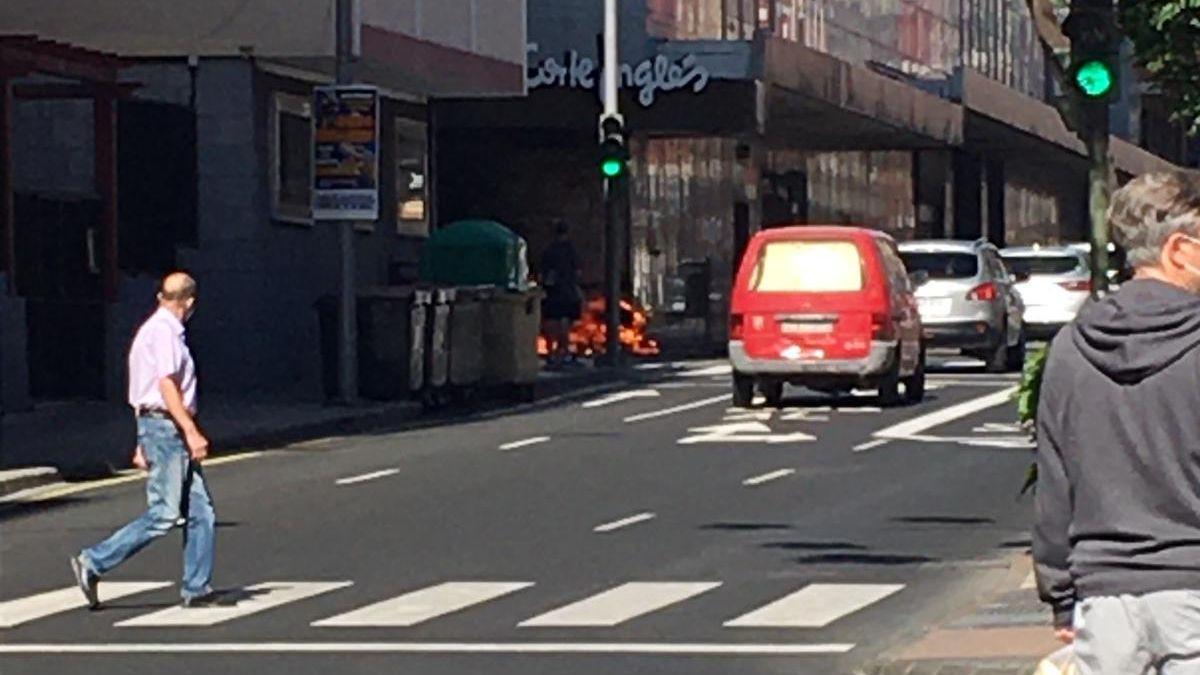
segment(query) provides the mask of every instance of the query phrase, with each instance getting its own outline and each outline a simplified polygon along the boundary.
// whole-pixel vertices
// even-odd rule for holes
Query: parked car
[[[876,388],[884,405],[921,401],[925,391],[925,358],[917,303],[894,240],[882,232],[863,228],[806,226],[769,229],[752,238],[741,262],[732,297],[729,350],[734,382],[734,405],[750,407],[756,387],[771,406],[778,406],[787,383],[827,392],[847,392],[855,388]]]
[[[1026,341],[1023,303],[996,247],[984,241],[919,241],[902,243],[900,254],[917,284],[916,295],[922,321],[925,341],[931,347],[953,348],[984,360],[990,373],[1020,370],[1025,359]]]
[[[1067,246],[1010,248],[1002,251],[1002,257],[1017,282],[1016,287],[1025,304],[1025,321],[1028,335],[1037,338],[1048,338],[1072,320],[1090,297],[1092,289],[1091,270],[1087,247],[1078,245]]]

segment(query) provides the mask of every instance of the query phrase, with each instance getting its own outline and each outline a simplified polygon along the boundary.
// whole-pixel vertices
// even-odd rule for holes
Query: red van
[[[877,388],[882,406],[923,400],[925,383],[925,357],[919,313],[908,275],[893,238],[881,232],[864,228],[803,226],[773,229],[757,233],[748,246],[736,278],[731,303],[729,354],[733,369],[735,406],[751,406],[756,386],[772,407],[779,406],[785,382],[831,393],[843,393],[855,388]],[[902,400],[899,385],[905,385]]]

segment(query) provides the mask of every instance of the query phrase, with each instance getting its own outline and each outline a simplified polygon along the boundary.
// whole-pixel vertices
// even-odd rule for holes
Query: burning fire
[[[606,323],[605,319],[606,301],[603,296],[597,296],[590,299],[585,305],[581,318],[572,328],[569,335],[569,352],[578,356],[590,356],[606,353]],[[621,327],[619,337],[622,346],[630,353],[641,356],[651,356],[659,354],[660,350],[658,343],[647,335],[648,315],[645,309],[633,300],[627,298],[621,300]],[[551,352],[551,340],[545,333],[538,336],[538,354],[547,357]]]

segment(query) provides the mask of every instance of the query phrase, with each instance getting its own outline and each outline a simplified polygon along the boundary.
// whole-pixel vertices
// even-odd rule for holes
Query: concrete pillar
[[[954,217],[952,236],[959,239],[975,240],[983,237],[984,205],[982,184],[983,180],[983,165],[978,157],[962,151],[955,151],[953,159],[954,187]]]
[[[914,208],[917,220],[915,236],[920,239],[945,237],[947,233],[947,225],[952,219],[952,204],[948,202],[947,187],[952,175],[952,160],[950,151],[932,150],[913,151],[913,166]]]

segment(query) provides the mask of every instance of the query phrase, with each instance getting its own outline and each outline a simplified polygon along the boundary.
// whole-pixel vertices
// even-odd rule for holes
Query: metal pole
[[[622,175],[606,180],[604,197],[605,219],[605,283],[606,305],[606,362],[611,366],[618,365],[621,357],[620,336],[620,279],[621,253],[618,216],[619,190],[622,184]],[[604,61],[604,116],[619,115],[618,88],[620,73],[618,51],[618,0],[605,0]]]
[[[353,222],[348,220],[339,222],[340,265],[339,396],[343,403],[349,403],[355,400],[358,394],[357,371],[357,332],[355,231]],[[336,84],[348,84],[354,82],[353,61],[353,0],[336,0]]]
[[[1108,273],[1110,264],[1108,247],[1110,239],[1107,221],[1112,189],[1110,176],[1108,105],[1104,103],[1095,107],[1091,114],[1092,119],[1088,122],[1089,132],[1088,152],[1090,161],[1089,174],[1089,209],[1093,296],[1102,297],[1107,294],[1109,287]]]

